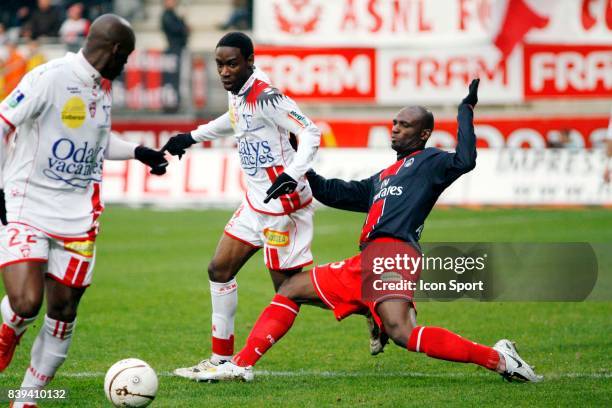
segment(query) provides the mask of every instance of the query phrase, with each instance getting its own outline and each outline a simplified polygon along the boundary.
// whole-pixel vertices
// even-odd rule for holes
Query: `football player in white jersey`
[[[307,116],[303,114],[293,100],[271,86],[268,77],[254,65],[254,51],[251,39],[243,33],[231,32],[220,39],[215,52],[217,68],[222,84],[228,92],[228,112],[191,132],[173,136],[162,149],[180,157],[194,143],[225,137],[235,137],[239,158],[247,183],[247,192],[242,203],[227,224],[208,269],[212,302],[212,355],[195,366],[175,370],[176,375],[196,380],[196,374],[202,370],[230,359],[234,350],[234,320],[237,304],[237,286],[235,275],[254,253],[263,247],[265,263],[270,273],[275,289],[287,278],[313,262],[311,251],[313,207],[311,190],[304,174],[310,168],[320,143],[320,131]],[[291,133],[299,138],[299,145],[295,151],[290,142]]]
[[[9,365],[16,346],[28,326],[36,320],[46,293],[47,313],[31,351],[31,360],[22,383],[22,389],[40,389],[48,383],[65,360],[75,327],[78,302],[91,281],[94,262],[97,219],[103,210],[100,194],[104,159],[123,160],[135,158],[151,167],[154,174],[164,174],[167,163],[163,153],[125,141],[111,134],[111,105],[110,82],[119,75],[135,45],[134,33],[127,20],[107,13],[95,20],[82,50],[51,61],[28,73],[13,92],[0,105],[0,156],[2,160],[2,187],[7,209],[1,208],[3,225],[0,229],[0,266],[6,294],[1,302],[2,325],[0,329],[0,372]],[[14,401],[14,406],[36,406],[34,399]]]

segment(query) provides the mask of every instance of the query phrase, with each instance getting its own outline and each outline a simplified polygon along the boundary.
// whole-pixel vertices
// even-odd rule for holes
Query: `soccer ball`
[[[115,407],[144,407],[150,404],[155,397],[158,387],[158,379],[156,374],[152,367],[142,360],[134,358],[128,358],[117,362],[110,367],[105,376],[104,387],[106,396]]]

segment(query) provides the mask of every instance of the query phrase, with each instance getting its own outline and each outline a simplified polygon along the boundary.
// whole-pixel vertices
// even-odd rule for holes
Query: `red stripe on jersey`
[[[296,209],[300,208],[300,199],[299,195],[297,191],[295,191],[292,193],[287,195],[292,204],[295,210]]]
[[[276,248],[269,248],[270,260],[270,268],[274,270],[278,270],[280,268],[280,264],[279,260],[278,251]]]
[[[78,258],[72,257],[69,263],[65,273],[64,280],[65,282],[72,283],[75,273],[80,262]]]
[[[285,213],[290,213],[295,211],[300,208],[300,202],[299,195],[296,191],[292,193],[283,195],[279,197]],[[284,172],[284,168],[281,164],[280,166],[269,167],[265,169],[271,182],[274,182],[280,174]]]
[[[372,231],[381,218],[384,211],[384,204],[386,199],[376,201],[370,209],[360,237],[360,242],[365,242]]]
[[[273,182],[276,180],[277,176],[275,172],[273,167],[268,167],[266,168],[265,169],[267,174],[271,182]]]
[[[100,197],[100,183],[93,183],[93,191],[91,199],[93,219],[94,223],[102,213],[104,209],[104,207],[101,202]]]
[[[288,114],[287,117],[296,123],[300,128],[304,128],[305,127],[303,123],[302,123],[292,116],[293,115]]]
[[[283,195],[279,197],[279,198],[281,202],[284,212],[289,213],[294,211],[292,204],[287,195]]]
[[[254,109],[257,101],[257,97],[261,94],[262,91],[269,87],[268,84],[258,79],[255,79],[251,88],[248,94],[245,99],[247,105],[251,110]]]
[[[397,161],[392,165],[387,168],[382,172],[381,173],[378,180],[382,180],[386,178],[397,174],[401,168],[404,164],[406,159],[405,158],[398,161]]]
[[[82,286],[88,271],[89,263],[90,262],[82,262],[79,269],[74,282],[72,282],[73,285],[78,286]]]
[[[0,119],[2,119],[13,131],[16,128],[6,117],[1,114],[0,115]]]
[[[379,180],[383,181],[382,180],[390,176],[397,175],[399,171],[405,163],[407,159],[408,159],[422,152],[424,150],[417,150],[409,155],[402,159],[397,161],[382,172],[381,173],[379,177]]]

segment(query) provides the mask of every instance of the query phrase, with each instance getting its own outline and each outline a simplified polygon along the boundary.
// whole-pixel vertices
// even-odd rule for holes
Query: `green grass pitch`
[[[437,406],[445,404],[477,406],[612,406],[612,302],[552,303],[526,303],[424,302],[419,305],[419,324],[443,326],[480,343],[491,344],[503,336],[515,340],[522,355],[546,377],[542,384],[504,383],[499,376],[475,366],[438,361],[389,345],[384,354],[372,358],[368,352],[368,337],[363,317],[355,316],[337,324],[331,312],[304,306],[292,330],[260,362],[254,383],[197,384],[168,375],[176,367],[190,365],[209,355],[210,306],[206,268],[230,212],[217,210],[177,211],[164,212],[110,206],[104,214],[93,284],[81,302],[75,337],[68,358],[51,386],[69,390],[69,399],[63,403],[43,401],[42,406],[96,407],[109,406],[103,393],[103,376],[108,367],[120,358],[137,357],[148,361],[160,374],[160,387],[153,407],[302,406]],[[609,209],[588,209],[572,210],[507,209],[435,209],[425,225],[423,241],[509,241],[538,242],[581,241],[612,243],[612,218]],[[317,264],[339,260],[355,254],[363,215],[321,209],[316,213],[313,251]],[[239,302],[236,324],[237,347],[241,346],[254,322],[274,293],[260,254],[256,255],[239,274]],[[0,389],[18,387],[29,359],[29,350],[39,327],[38,322],[25,336],[10,367],[0,377]],[[602,264],[599,275],[611,273],[610,264]]]

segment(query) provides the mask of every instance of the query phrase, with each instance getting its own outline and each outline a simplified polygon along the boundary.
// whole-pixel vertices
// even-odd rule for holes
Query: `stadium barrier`
[[[602,149],[589,150],[581,149],[481,149],[478,153],[477,166],[475,170],[463,176],[443,193],[438,203],[452,205],[556,205],[612,205],[612,186],[603,182],[605,155]],[[240,169],[237,150],[229,149],[193,149],[181,160],[174,158],[171,162],[166,175],[162,177],[151,176],[139,162],[109,161],[105,162],[103,196],[107,203],[142,204],[148,203],[168,207],[193,206],[212,206],[233,207],[241,201],[247,185]],[[387,149],[322,149],[318,155],[314,168],[323,176],[347,179],[359,179],[367,177],[392,163],[395,159],[393,152]]]

